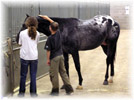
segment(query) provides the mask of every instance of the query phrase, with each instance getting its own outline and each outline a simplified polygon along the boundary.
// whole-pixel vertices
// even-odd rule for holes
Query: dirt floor
[[[57,97],[68,97],[87,98],[101,98],[105,97],[114,98],[120,97],[123,98],[127,98],[131,97],[131,82],[130,80],[131,76],[130,71],[131,73],[130,64],[131,50],[130,41],[132,40],[131,37],[131,31],[126,30],[122,30],[118,41],[116,58],[115,65],[115,70],[114,83],[110,83],[109,85],[105,86],[103,84],[104,79],[106,70],[106,56],[103,52],[101,47],[98,47],[97,49],[86,51],[81,51],[79,52],[80,54],[81,70],[83,78],[83,90],[76,90],[76,88],[78,84],[78,78],[72,58],[71,56],[69,62],[70,68],[70,77],[71,83],[74,89],[74,93],[70,96],[68,96],[66,95],[64,90],[60,90],[60,95]],[[51,90],[51,86],[52,88],[49,77],[48,75],[42,78],[37,81],[37,85],[38,97],[43,98],[51,98],[51,96],[49,94]],[[27,86],[26,97],[29,97],[29,86]],[[62,86],[62,82],[60,78],[60,87]],[[18,93],[15,93],[14,96],[15,98]]]

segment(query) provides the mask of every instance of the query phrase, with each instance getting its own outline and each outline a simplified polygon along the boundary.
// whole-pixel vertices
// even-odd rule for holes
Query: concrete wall
[[[110,0],[110,14],[120,25],[121,29],[130,29],[131,28],[132,20],[131,21],[132,15],[132,8],[133,0],[119,0],[113,1],[115,0]],[[125,7],[129,7],[129,14],[126,14],[126,10],[127,8]]]

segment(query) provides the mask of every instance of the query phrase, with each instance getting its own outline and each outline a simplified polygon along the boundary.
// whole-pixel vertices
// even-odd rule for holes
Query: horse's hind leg
[[[107,45],[101,45],[102,48],[105,54],[107,55]]]
[[[107,66],[106,70],[105,79],[103,85],[108,85],[108,80],[109,74],[109,70],[110,58],[108,55],[106,61]]]
[[[114,81],[112,79],[114,75],[114,61],[116,49],[116,45],[113,43],[111,43],[107,45],[107,49],[108,50],[104,49],[104,46],[103,49],[107,56],[106,62],[107,66],[105,77],[104,83],[102,84],[107,85],[108,85],[109,71],[109,65],[111,65],[111,77],[109,81],[111,83]],[[106,53],[106,51],[107,51],[107,52]]]
[[[109,71],[109,65],[111,64],[112,56],[112,45],[109,44],[105,46],[103,44],[102,47],[104,52],[107,56],[106,61],[107,66],[106,70],[105,79],[103,83],[103,85],[108,85]]]
[[[75,65],[75,67],[77,71],[79,79],[79,86],[75,89],[83,89],[82,84],[83,79],[81,73],[80,66],[79,55],[78,51],[74,52],[73,51],[72,55]]]
[[[111,64],[111,72],[110,76],[109,83],[113,83],[114,70],[114,61],[112,57],[111,61],[112,59]]]
[[[113,53],[112,52],[111,63],[111,75],[110,73],[111,76],[109,80],[109,83],[113,83],[114,70],[114,63],[116,51],[116,42],[115,44],[112,51]]]
[[[104,79],[103,85],[108,85],[108,81],[107,80],[109,76],[108,73],[109,75],[109,70],[110,58],[111,57],[107,56],[106,61],[107,67],[105,77],[105,81]],[[108,51],[108,45],[101,45],[102,48],[105,54],[107,55]]]

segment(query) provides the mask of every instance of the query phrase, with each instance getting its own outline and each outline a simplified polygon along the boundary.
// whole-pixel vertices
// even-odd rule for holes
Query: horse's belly
[[[90,46],[86,46],[82,47],[82,46],[78,49],[81,50],[89,50],[97,48],[97,47],[101,45],[88,45]]]
[[[93,38],[85,39],[81,40],[81,44],[79,48],[79,50],[89,50],[94,49],[101,45],[104,40],[105,39],[100,37],[98,38]]]

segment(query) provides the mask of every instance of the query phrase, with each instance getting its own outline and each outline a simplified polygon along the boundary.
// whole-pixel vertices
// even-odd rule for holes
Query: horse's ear
[[[26,16],[26,17],[30,17],[27,13]]]

